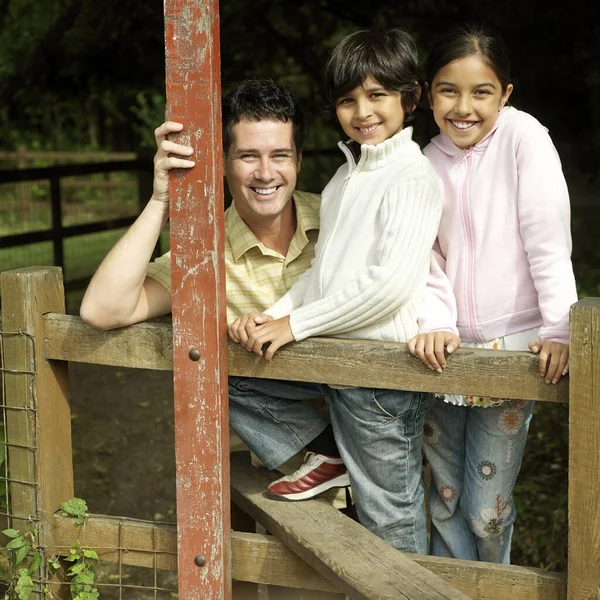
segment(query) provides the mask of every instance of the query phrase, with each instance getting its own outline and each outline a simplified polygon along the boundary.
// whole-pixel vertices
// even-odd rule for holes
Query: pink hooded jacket
[[[571,260],[570,211],[568,191],[558,155],[544,127],[534,117],[508,106],[502,110],[492,131],[472,148],[461,150],[443,133],[434,138],[424,151],[441,179],[443,188],[443,210],[438,238],[433,255],[431,272],[420,320],[420,332],[448,329],[454,318],[461,338],[466,341],[482,342],[540,326],[539,339],[569,343],[569,307],[578,300]]]

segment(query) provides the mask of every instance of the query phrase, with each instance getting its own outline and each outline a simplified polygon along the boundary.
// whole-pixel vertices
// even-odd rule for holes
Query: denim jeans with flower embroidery
[[[405,552],[425,554],[427,550],[426,524],[423,506],[424,497],[421,481],[423,427],[426,415],[434,402],[433,396],[426,393],[366,388],[350,388],[340,389],[328,388],[326,393],[333,427],[338,447],[348,470],[359,520],[361,524],[396,548]]]
[[[475,406],[455,406],[438,399],[426,419],[424,439],[424,454],[431,466],[432,478],[429,501],[432,522],[430,544],[430,553],[437,556],[510,564],[510,545],[516,513],[513,501],[513,490],[520,469],[534,403],[530,401],[507,401],[498,406],[483,408]]]

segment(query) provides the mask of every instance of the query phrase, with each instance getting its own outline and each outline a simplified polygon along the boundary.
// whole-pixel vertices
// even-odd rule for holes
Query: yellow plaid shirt
[[[242,220],[233,203],[225,214],[225,256],[228,324],[234,321],[238,316],[253,311],[264,311],[289,290],[303,272],[309,268],[315,252],[314,247],[318,236],[320,195],[296,191],[293,195],[296,211],[297,227],[286,256],[265,247]],[[147,276],[155,280],[170,292],[171,288],[170,251],[149,264]]]

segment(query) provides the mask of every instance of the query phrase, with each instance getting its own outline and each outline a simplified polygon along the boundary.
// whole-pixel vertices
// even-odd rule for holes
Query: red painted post
[[[218,0],[165,0],[165,18],[167,118],[185,124],[179,140],[194,147],[195,169],[172,175],[171,224],[174,353],[175,431],[177,485],[179,597],[188,600],[231,599],[230,542],[230,514],[226,326],[220,90],[219,15]]]

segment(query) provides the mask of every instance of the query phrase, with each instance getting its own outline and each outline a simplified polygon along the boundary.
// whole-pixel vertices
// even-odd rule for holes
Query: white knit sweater
[[[412,141],[412,128],[407,128],[377,146],[362,145],[360,158],[357,164],[351,151],[345,143],[339,144],[347,159],[347,164],[340,167],[323,192],[320,215],[321,222],[315,257],[311,267],[289,291],[265,313],[277,318],[290,314],[290,325],[296,341],[318,335],[405,342],[418,332],[417,318],[429,269],[431,251],[437,232],[441,214],[440,192],[436,174],[416,143]]]

